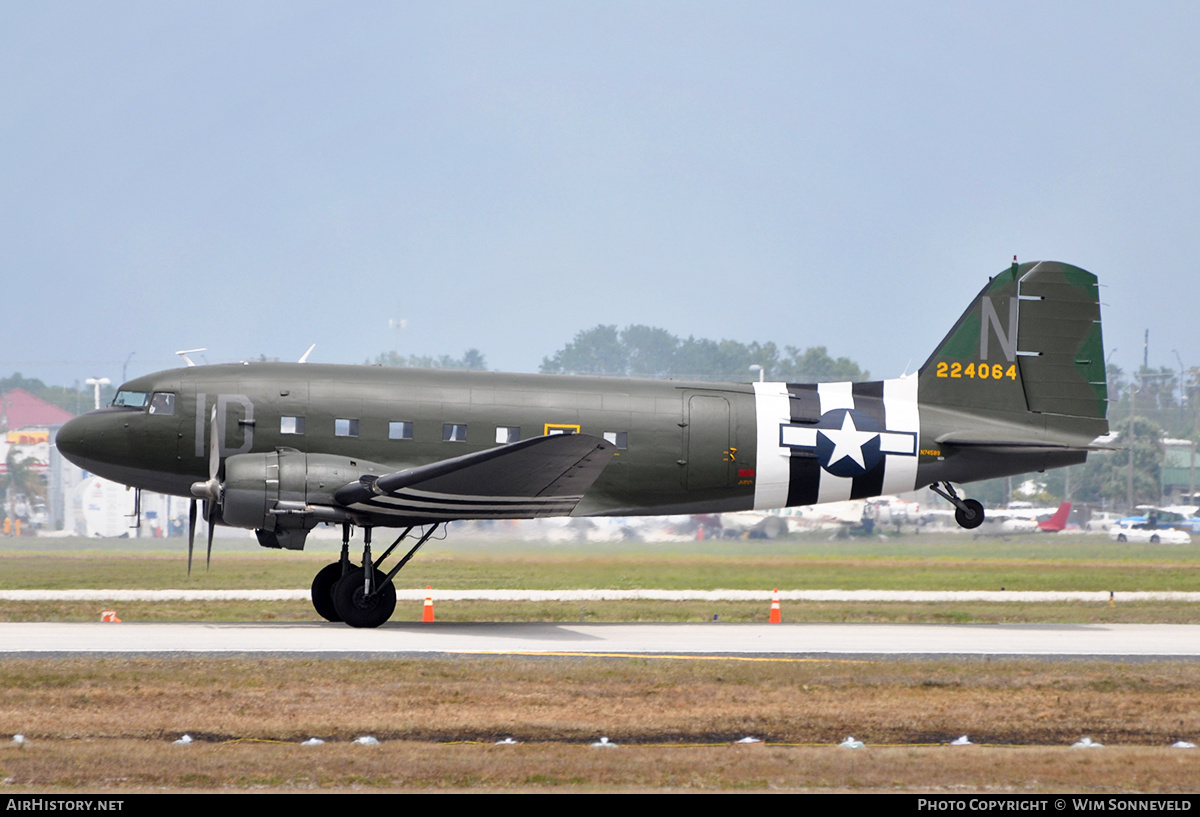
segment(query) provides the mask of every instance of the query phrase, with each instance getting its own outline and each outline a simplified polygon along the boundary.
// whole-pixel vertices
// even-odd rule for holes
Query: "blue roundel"
[[[836,476],[851,478],[861,476],[872,470],[882,459],[880,438],[881,426],[874,418],[863,412],[852,409],[834,409],[823,413],[817,425],[816,456],[823,469]]]

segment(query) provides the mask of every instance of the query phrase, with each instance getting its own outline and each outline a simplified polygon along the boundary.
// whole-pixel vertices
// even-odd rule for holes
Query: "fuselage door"
[[[735,452],[731,449],[730,422],[730,405],[724,397],[714,395],[692,394],[688,400],[687,445],[687,490],[700,490],[725,487],[731,483],[730,475],[736,467]]]

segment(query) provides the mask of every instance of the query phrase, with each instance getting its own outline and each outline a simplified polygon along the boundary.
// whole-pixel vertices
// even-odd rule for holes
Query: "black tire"
[[[375,580],[377,589],[368,600],[363,593],[363,568],[356,568],[347,574],[333,587],[333,600],[337,613],[346,624],[359,628],[372,628],[380,626],[388,620],[394,612],[396,604],[396,593],[394,585],[390,582],[383,586],[385,574],[375,569]]]
[[[1150,537],[1150,543],[1156,544],[1160,543],[1161,539],[1160,539],[1159,535],[1155,534]]]
[[[965,508],[958,508],[955,512],[955,520],[963,529],[973,529],[979,527],[983,522],[985,516],[983,506],[979,501],[972,499],[965,499],[963,502]]]
[[[316,575],[311,586],[311,597],[314,608],[319,615],[327,621],[336,622],[343,621],[337,612],[333,599],[333,588],[342,577],[342,569],[340,561],[324,566]]]
[[[1126,535],[1122,533],[1118,535],[1117,540],[1119,542],[1125,542],[1128,540],[1127,539]]]

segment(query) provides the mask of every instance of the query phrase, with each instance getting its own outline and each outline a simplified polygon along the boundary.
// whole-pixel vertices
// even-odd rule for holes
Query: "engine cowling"
[[[302,550],[307,532],[321,522],[350,522],[350,514],[333,498],[336,490],[366,474],[381,475],[392,470],[375,463],[328,454],[307,454],[294,449],[282,448],[272,452],[239,454],[226,458],[221,509],[223,522],[230,526],[257,529],[260,542],[268,546]]]

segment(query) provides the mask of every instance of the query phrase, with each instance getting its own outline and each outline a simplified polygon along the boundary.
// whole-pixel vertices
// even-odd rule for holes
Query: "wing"
[[[396,517],[396,523],[414,524],[464,519],[517,519],[569,515],[610,461],[616,446],[591,435],[573,434],[538,437],[381,476],[366,476],[335,491],[334,500],[350,509]]]

